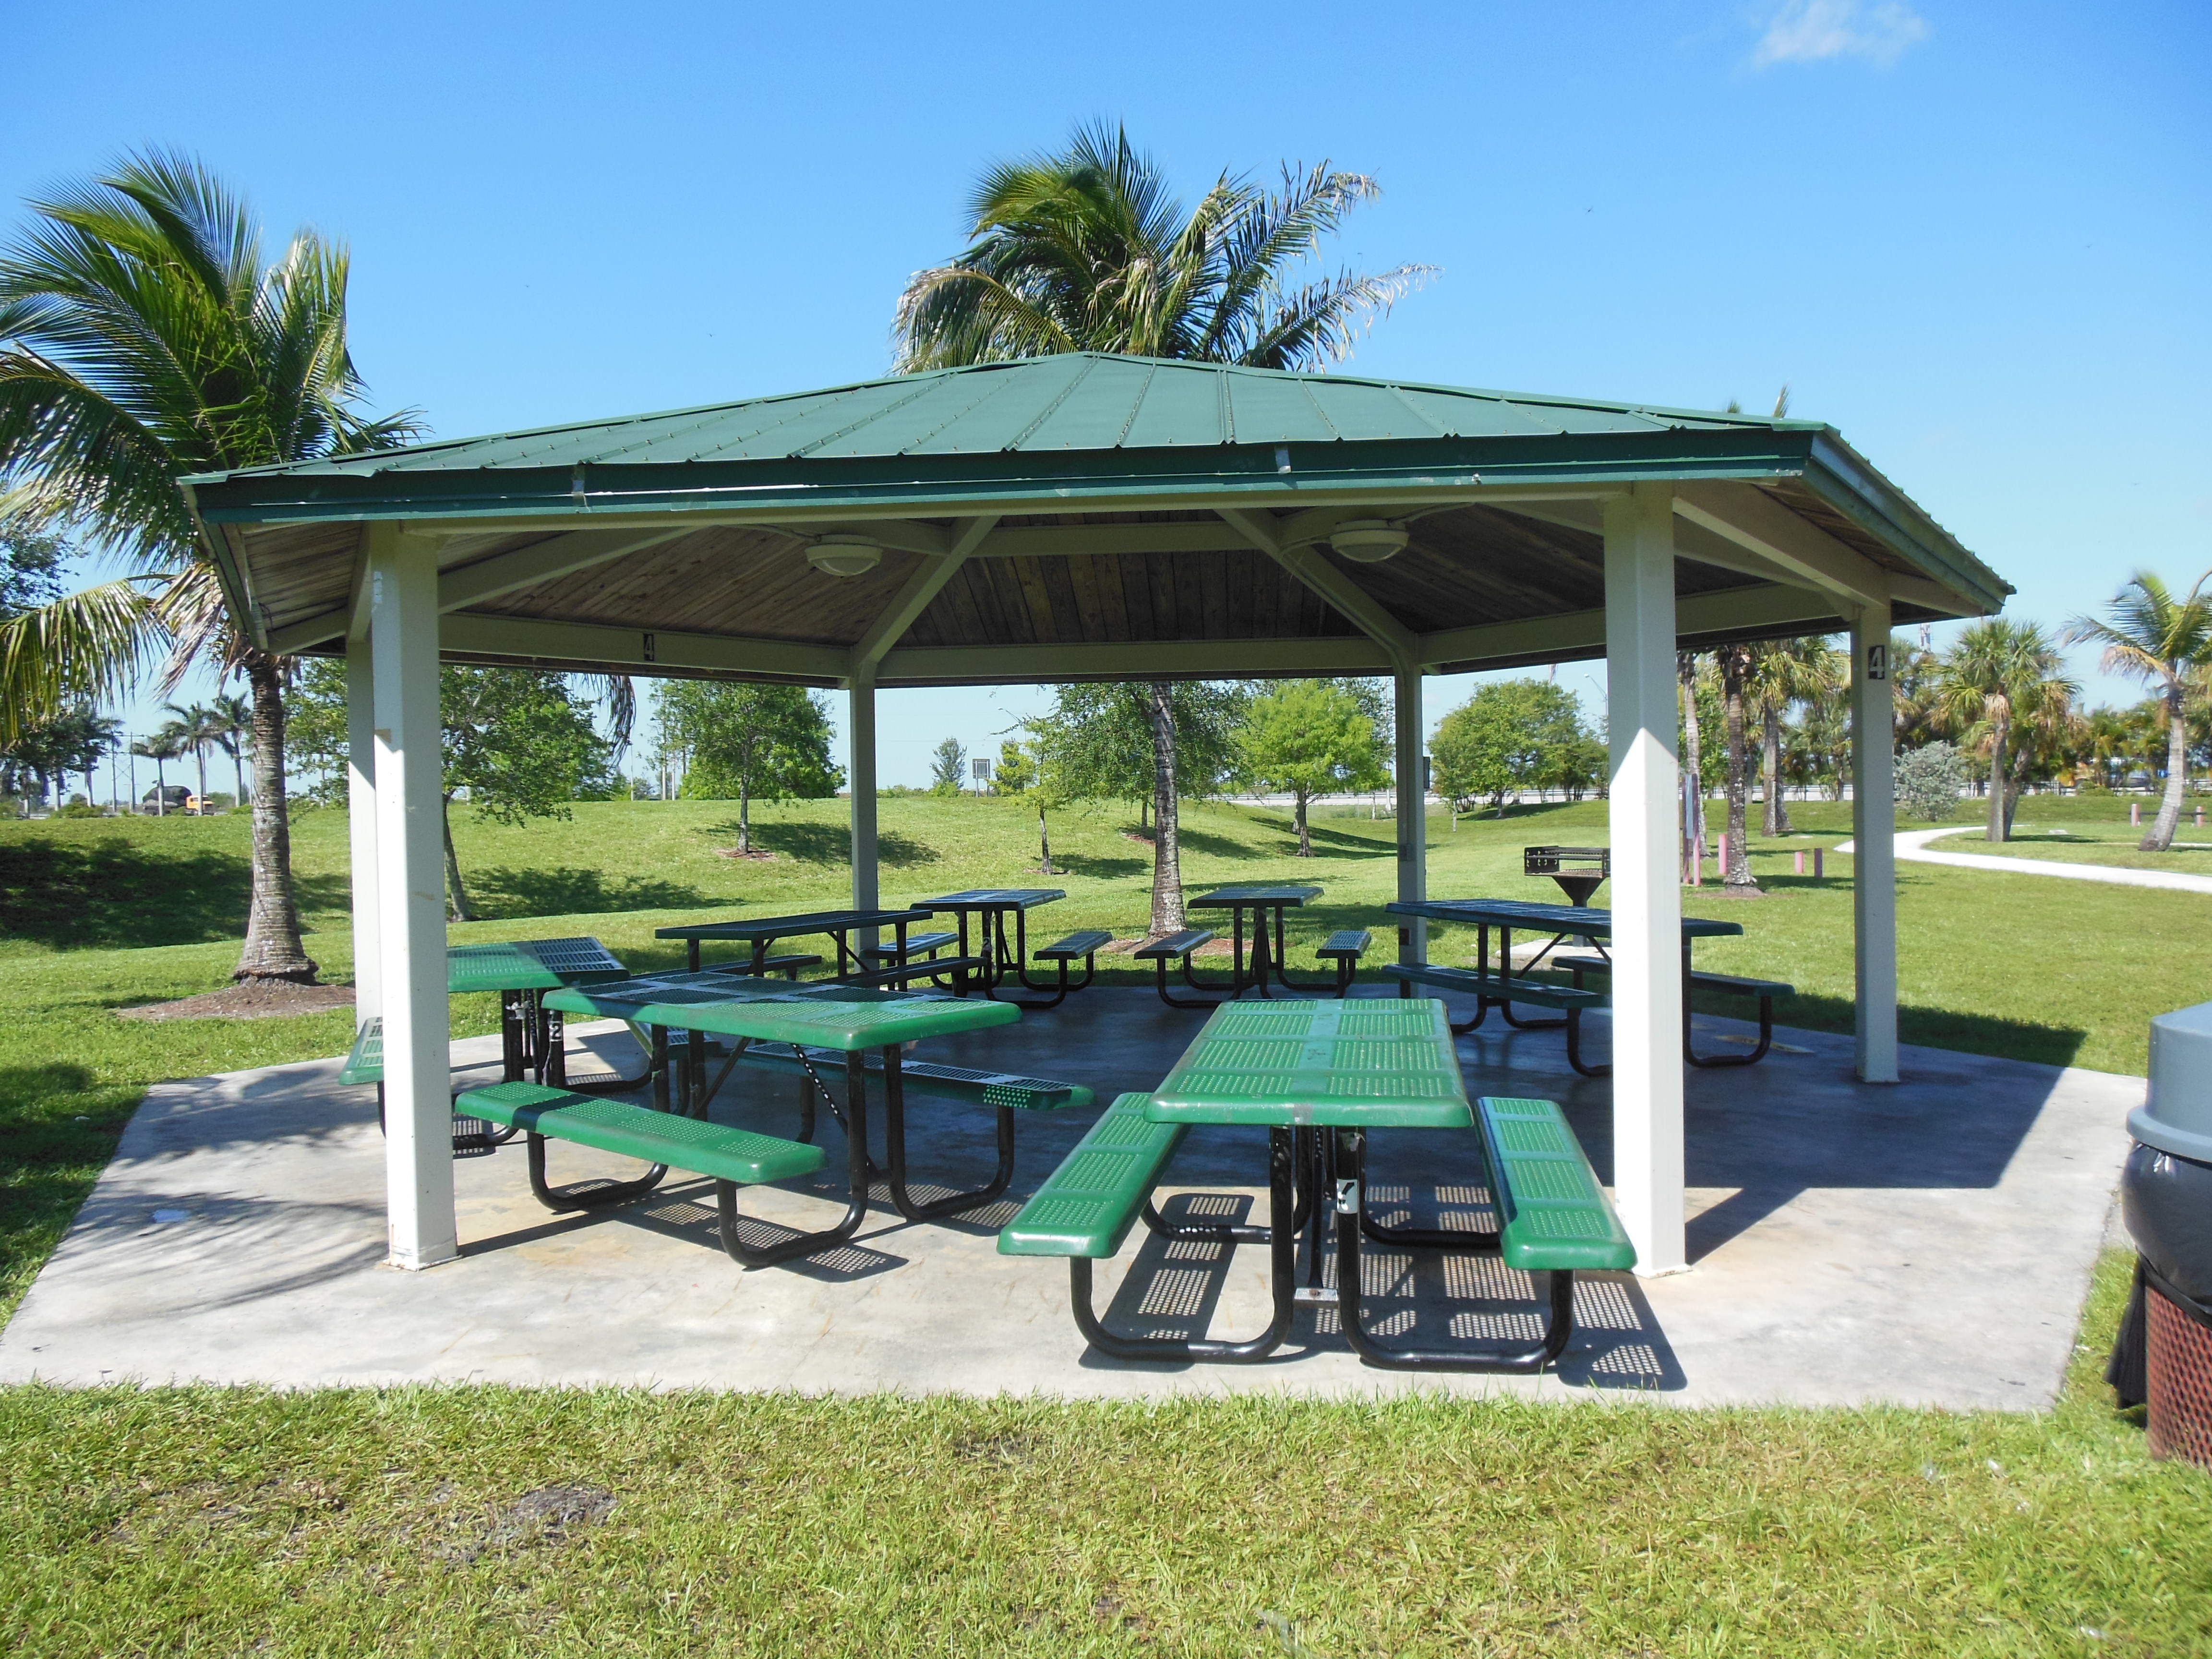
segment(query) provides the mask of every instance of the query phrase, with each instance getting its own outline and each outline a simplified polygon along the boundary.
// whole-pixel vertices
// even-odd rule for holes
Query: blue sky
[[[714,6],[18,6],[10,21],[10,89],[0,112],[0,209],[147,142],[194,150],[252,197],[275,237],[305,222],[351,241],[355,352],[380,403],[418,405],[444,436],[809,388],[884,371],[893,301],[908,273],[957,249],[968,181],[992,160],[1054,144],[1079,119],[1117,118],[1194,194],[1218,172],[1328,158],[1382,184],[1338,248],[1352,264],[1434,264],[1443,275],[1376,329],[1349,368],[1461,384],[1764,410],[1787,382],[1793,414],[1826,419],[2021,589],[2014,613],[2052,622],[2101,603],[2139,563],[2185,583],[2212,563],[2212,422],[2205,274],[2212,266],[2212,13],[2199,4],[1967,4],[1923,0],[1342,7]],[[885,696],[884,780],[921,781],[927,747],[950,732],[980,747],[1037,699],[1014,690]],[[2133,696],[2081,661],[2093,696]],[[1432,687],[1432,718],[1466,693],[1450,681]]]

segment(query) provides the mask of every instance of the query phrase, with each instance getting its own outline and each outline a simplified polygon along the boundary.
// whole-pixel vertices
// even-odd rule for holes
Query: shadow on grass
[[[690,884],[635,876],[610,878],[604,871],[571,866],[524,870],[502,866],[464,875],[480,916],[489,920],[561,915],[690,908],[715,902]]]
[[[1054,870],[1059,873],[1099,879],[1128,878],[1148,873],[1151,868],[1149,859],[1091,856],[1068,854],[1055,850],[1054,855]]]
[[[139,948],[210,942],[243,938],[250,901],[251,866],[247,857],[218,851],[141,848],[118,837],[78,845],[30,841],[0,847],[0,930],[55,948]],[[349,901],[343,876],[295,876],[301,909],[310,912],[344,908]]]
[[[1182,851],[1236,861],[1253,861],[1273,858],[1276,855],[1269,850],[1254,847],[1244,842],[1208,831],[1183,828],[1179,825],[1178,840]]]
[[[1903,1043],[2059,1066],[2073,1065],[2089,1033],[2083,1030],[1951,1010],[1899,1004],[1899,1039]],[[1850,999],[1802,993],[1777,1003],[1776,1026],[1845,1034],[1854,1030],[1854,1007]],[[1755,1005],[1741,998],[1698,991],[1692,1000],[1695,1012],[1737,1019],[1755,1018]]]
[[[1329,829],[1323,823],[1309,818],[1309,836],[1315,860],[1395,858],[1395,842]],[[1279,833],[1285,838],[1284,847],[1272,850],[1273,855],[1296,855],[1296,821],[1288,817],[1255,817],[1255,826]]]
[[[804,864],[850,867],[850,835],[845,826],[801,822],[757,824],[750,832],[753,846]],[[942,858],[937,849],[895,831],[882,831],[878,837],[878,863],[886,868],[908,868],[939,863]],[[711,827],[707,833],[734,845],[739,830],[735,820]]]

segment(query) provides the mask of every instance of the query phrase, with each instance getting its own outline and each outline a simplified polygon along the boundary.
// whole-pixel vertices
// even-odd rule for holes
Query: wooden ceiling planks
[[[252,592],[274,629],[346,607],[362,528],[357,523],[342,522],[249,527],[242,537],[252,574]]]

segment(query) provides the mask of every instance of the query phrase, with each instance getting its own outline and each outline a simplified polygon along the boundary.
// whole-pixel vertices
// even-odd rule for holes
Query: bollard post
[[[1816,881],[1824,878],[1824,862],[1825,848],[1815,848],[1814,854],[1814,874]]]
[[[1796,851],[1794,855],[1794,868],[1795,873],[1801,876],[1804,874],[1804,854],[1802,849]]]
[[[2130,823],[2131,827],[2140,827],[2140,802],[2131,801],[2130,805]]]

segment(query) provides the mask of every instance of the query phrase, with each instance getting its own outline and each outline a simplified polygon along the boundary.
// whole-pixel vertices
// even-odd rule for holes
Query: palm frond
[[[0,738],[11,739],[25,728],[48,721],[83,703],[112,697],[137,678],[161,644],[163,630],[152,603],[139,580],[125,578],[74,592],[0,623]]]

